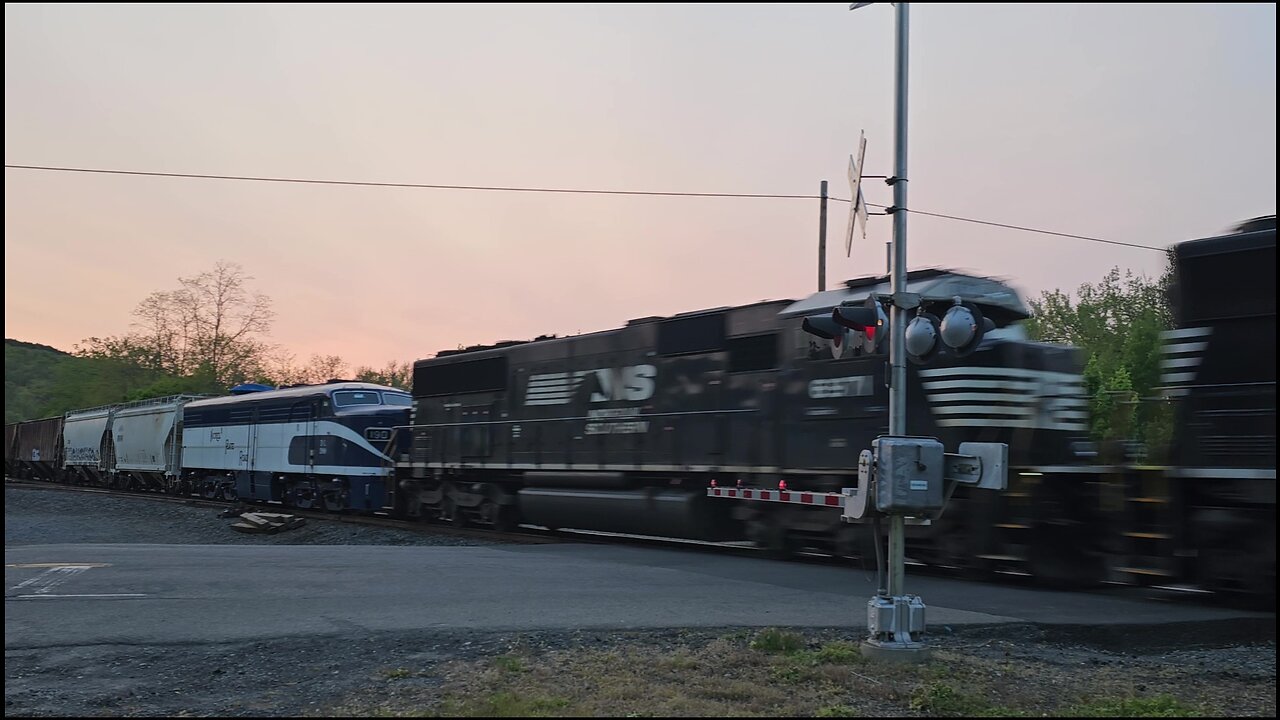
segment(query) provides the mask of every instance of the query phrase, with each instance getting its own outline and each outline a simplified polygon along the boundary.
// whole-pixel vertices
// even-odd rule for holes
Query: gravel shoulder
[[[862,660],[846,629],[807,629],[803,632],[725,629],[692,631],[508,633],[455,632],[282,639],[196,646],[105,646],[6,651],[6,716],[822,716],[1275,716],[1275,640],[1223,646],[1210,642],[1217,630],[1209,625],[1196,630],[1207,642],[1170,646],[1133,645],[1122,651],[1082,644],[1061,631],[1025,626],[974,628],[932,636],[935,658],[924,665],[901,667]]]

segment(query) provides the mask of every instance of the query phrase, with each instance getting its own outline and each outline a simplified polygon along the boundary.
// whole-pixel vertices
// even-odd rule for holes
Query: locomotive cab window
[[[332,394],[333,403],[335,407],[345,407],[375,405],[380,405],[381,401],[379,393],[371,391],[337,391]]]
[[[386,405],[400,407],[412,407],[412,400],[409,395],[401,393],[383,393],[383,400]]]
[[[729,339],[726,344],[729,356],[728,371],[732,373],[773,370],[779,367],[778,336],[775,332],[759,335],[742,337]]]

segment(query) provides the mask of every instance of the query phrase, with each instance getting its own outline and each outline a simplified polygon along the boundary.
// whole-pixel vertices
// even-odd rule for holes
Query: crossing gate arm
[[[862,520],[875,505],[868,502],[872,463],[870,451],[863,451],[859,460],[858,487],[845,488],[839,493],[809,492],[801,491],[711,487],[707,488],[707,496],[755,502],[766,502],[827,507],[840,510],[845,521]],[[972,485],[982,489],[1003,490],[1007,488],[1008,446],[1002,443],[973,443],[960,443],[959,453],[945,453],[944,480],[949,483]],[[929,524],[929,518],[907,518],[910,524]]]

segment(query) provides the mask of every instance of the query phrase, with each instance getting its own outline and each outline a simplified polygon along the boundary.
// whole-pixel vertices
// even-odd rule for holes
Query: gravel
[[[229,528],[236,518],[221,518],[219,509],[139,497],[120,497],[58,489],[11,487],[5,487],[5,545],[78,544],[103,543],[335,545],[424,545],[447,546],[491,545],[499,541],[431,532],[427,527],[421,532],[308,518],[304,527],[271,535],[242,534]]]

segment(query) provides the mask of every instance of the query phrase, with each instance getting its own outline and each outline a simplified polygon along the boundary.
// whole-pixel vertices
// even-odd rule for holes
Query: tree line
[[[1173,327],[1171,288],[1174,277],[1173,255],[1169,255],[1161,276],[1153,279],[1114,267],[1097,283],[1084,283],[1071,295],[1058,289],[1043,292],[1029,303],[1033,315],[1027,323],[1029,333],[1034,340],[1072,345],[1081,349],[1084,363],[1084,381],[1089,400],[1091,437],[1111,447],[1112,456],[1124,450],[1114,446],[1126,442],[1135,443],[1131,450],[1151,461],[1162,460],[1171,436],[1175,408],[1157,392],[1161,381],[1161,332]]]
[[[356,380],[409,389],[412,363],[391,361],[380,367],[352,366],[338,355],[313,355],[305,363],[268,339],[274,315],[269,297],[250,288],[252,279],[239,264],[220,260],[211,270],[189,277],[180,277],[175,288],[152,292],[133,308],[131,330],[121,335],[88,338],[75,345],[70,355],[42,346],[6,340],[6,422],[61,413],[71,409],[177,394],[223,394],[236,384],[249,382],[277,386],[322,383],[334,379]]]

